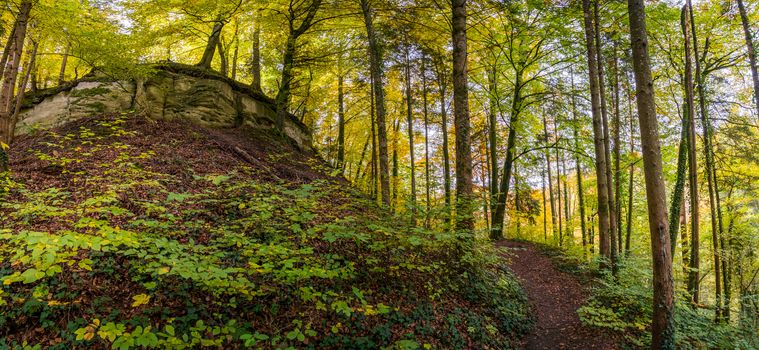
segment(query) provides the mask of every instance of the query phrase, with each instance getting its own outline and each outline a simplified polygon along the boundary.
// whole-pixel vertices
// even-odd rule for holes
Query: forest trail
[[[556,268],[550,258],[541,252],[534,244],[526,242],[504,241],[497,244],[510,248],[512,252],[509,265],[514,273],[519,278],[528,297],[535,324],[532,329],[523,339],[524,348],[530,350],[555,349],[619,349],[618,343],[613,335],[605,333],[599,329],[591,329],[582,325],[576,311],[588,297],[588,292],[575,277]]]

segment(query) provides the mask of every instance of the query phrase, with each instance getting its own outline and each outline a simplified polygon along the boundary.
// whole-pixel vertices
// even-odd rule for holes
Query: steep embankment
[[[88,348],[199,348],[376,348],[507,349],[527,326],[526,301],[517,284],[492,253],[478,252],[468,260],[479,268],[464,271],[454,256],[456,237],[452,234],[412,229],[399,223],[353,189],[318,157],[261,131],[243,126],[231,129],[208,129],[183,120],[157,121],[132,114],[119,114],[79,119],[50,130],[20,137],[10,150],[12,175],[0,190],[0,348],[30,343],[53,349]]]

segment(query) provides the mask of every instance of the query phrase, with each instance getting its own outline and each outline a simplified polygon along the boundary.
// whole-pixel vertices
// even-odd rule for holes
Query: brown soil
[[[531,310],[535,323],[533,329],[523,338],[523,345],[525,349],[619,349],[617,336],[608,333],[601,329],[596,329],[584,326],[577,315],[577,310],[589,296],[589,291],[573,276],[556,268],[550,258],[541,252],[535,245],[525,242],[504,241],[497,245],[511,248],[510,261],[510,267],[521,282],[530,302]]]

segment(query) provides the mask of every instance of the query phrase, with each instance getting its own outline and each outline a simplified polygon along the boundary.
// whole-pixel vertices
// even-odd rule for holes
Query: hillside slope
[[[493,251],[473,251],[462,265],[454,255],[457,235],[406,227],[355,190],[316,155],[299,151],[278,138],[243,128],[222,130],[205,128],[182,121],[156,121],[125,113],[77,120],[49,131],[20,137],[10,150],[12,177],[0,189],[0,348],[20,348],[25,344],[54,349],[87,348],[268,348],[369,349],[374,348],[505,349],[517,346],[515,340],[528,326],[526,300],[520,288]]]

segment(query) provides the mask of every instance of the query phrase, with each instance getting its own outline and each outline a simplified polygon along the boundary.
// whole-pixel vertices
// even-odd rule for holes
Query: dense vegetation
[[[656,348],[757,348],[759,323],[759,157],[759,82],[755,45],[759,7],[754,0],[617,1],[363,0],[353,1],[153,0],[12,0],[3,2],[0,27],[5,44],[0,62],[0,172],[4,186],[0,188],[0,280],[0,335],[8,346],[44,341],[64,347],[125,342],[163,346],[200,343],[306,347],[378,346],[460,348],[509,347],[526,328],[524,298],[487,240],[525,239],[556,247],[596,281],[593,298],[577,313],[588,324],[620,331],[633,346]],[[175,61],[242,82],[252,91],[272,97],[274,136],[246,137],[184,125],[179,129],[146,121],[140,113],[86,119],[52,130],[17,137],[16,128],[25,97],[50,95],[91,71],[115,81],[143,79],[154,73],[151,63]],[[291,149],[280,139],[285,119],[293,115],[312,130],[316,152]]]
[[[0,347],[39,344],[45,348],[62,349],[110,344],[114,348],[278,347],[305,348],[370,348],[389,346],[405,349],[421,348],[508,347],[528,325],[524,295],[492,250],[472,251],[463,262],[484,267],[464,273],[455,251],[456,235],[417,229],[395,222],[364,196],[349,188],[323,161],[264,135],[251,139],[248,129],[227,132],[204,129],[187,123],[153,122],[129,114],[79,120],[39,135],[19,139],[13,152],[14,178],[7,182],[1,212],[6,219],[0,232],[3,282],[0,298]],[[235,152],[242,152],[259,161],[253,165]]]

